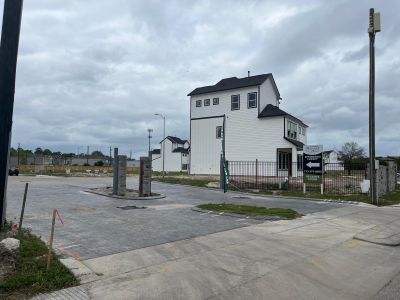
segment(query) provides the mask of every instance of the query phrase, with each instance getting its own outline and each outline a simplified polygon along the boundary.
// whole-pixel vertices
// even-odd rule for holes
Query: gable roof
[[[258,116],[258,118],[263,118],[281,116],[288,116],[292,118],[300,123],[306,127],[308,127],[308,125],[307,125],[299,119],[282,110],[278,107],[274,105],[270,104],[268,104],[261,112]]]
[[[301,142],[287,137],[284,137],[284,139],[295,145],[299,151],[303,150],[304,143]]]
[[[151,152],[151,154],[161,154],[161,150],[159,149],[153,149]]]
[[[271,72],[267,74],[264,74],[252,76],[245,77],[243,78],[231,77],[220,80],[216,85],[208,86],[198,87],[187,95],[190,96],[208,93],[234,89],[261,85],[267,78],[271,77],[274,85],[275,85]]]
[[[164,139],[169,139],[172,143],[183,144],[184,144],[189,141],[186,140],[183,140],[177,137],[172,136],[168,136]],[[165,140],[163,139],[160,143],[161,143]]]

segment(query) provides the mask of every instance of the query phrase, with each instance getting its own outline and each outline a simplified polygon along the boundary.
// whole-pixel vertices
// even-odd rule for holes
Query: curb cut
[[[83,190],[86,192],[103,196],[111,198],[113,198],[125,200],[154,200],[159,199],[166,198],[166,195],[164,194],[160,194],[156,196],[142,197],[128,197],[124,196],[112,195],[106,193],[98,192],[90,189],[88,190]]]
[[[204,210],[200,208],[196,207],[192,207],[191,210],[194,211],[202,213],[218,215],[225,216],[233,217],[243,219],[247,219],[265,221],[274,221],[285,220],[289,220],[289,219],[282,217],[276,216],[256,217],[252,217],[244,215],[237,214],[231,213],[220,212],[208,210]]]

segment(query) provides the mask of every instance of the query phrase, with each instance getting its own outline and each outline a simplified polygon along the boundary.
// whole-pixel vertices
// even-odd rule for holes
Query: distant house
[[[163,169],[163,154],[162,152],[165,148],[164,161],[164,170],[167,172],[187,172],[189,168],[189,153],[190,149],[188,141],[172,136],[168,136],[160,142],[161,146],[160,149],[154,149],[151,154],[152,154],[152,163],[153,171],[161,172]]]
[[[241,78],[233,77],[223,79],[214,85],[199,87],[189,93],[190,99],[190,143],[191,147],[190,160],[190,174],[218,174],[220,170],[220,158],[222,150],[222,139],[225,135],[225,153],[227,161],[254,161],[258,160],[276,163],[277,167],[276,172],[283,175],[289,172],[294,176],[301,170],[303,145],[307,143],[307,126],[303,121],[284,111],[279,107],[281,97],[272,74],[263,74]]]
[[[343,162],[338,159],[338,153],[333,150],[328,150],[330,151],[325,151],[322,153],[324,165],[326,171],[340,171],[344,170],[344,167]]]

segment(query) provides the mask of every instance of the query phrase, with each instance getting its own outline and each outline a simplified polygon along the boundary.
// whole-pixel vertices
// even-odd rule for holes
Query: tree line
[[[10,149],[10,156],[16,157],[18,156],[23,157],[27,157],[37,155],[43,156],[42,155],[55,157],[60,158],[86,157],[87,154],[83,153],[76,155],[77,154],[71,152],[69,153],[64,153],[60,151],[56,151],[54,152],[49,149],[44,149],[40,147],[36,148],[35,150],[19,148],[16,149],[12,147]],[[105,158],[106,156],[100,151],[96,150],[96,151],[91,152],[90,156],[93,157],[101,158]]]

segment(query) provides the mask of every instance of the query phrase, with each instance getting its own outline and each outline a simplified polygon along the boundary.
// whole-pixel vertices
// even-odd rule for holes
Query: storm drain
[[[243,196],[234,196],[231,198],[240,199],[251,199],[251,197]]]
[[[117,208],[124,210],[128,210],[139,209],[144,209],[148,207],[141,206],[137,206],[133,205],[134,206],[118,206]]]

